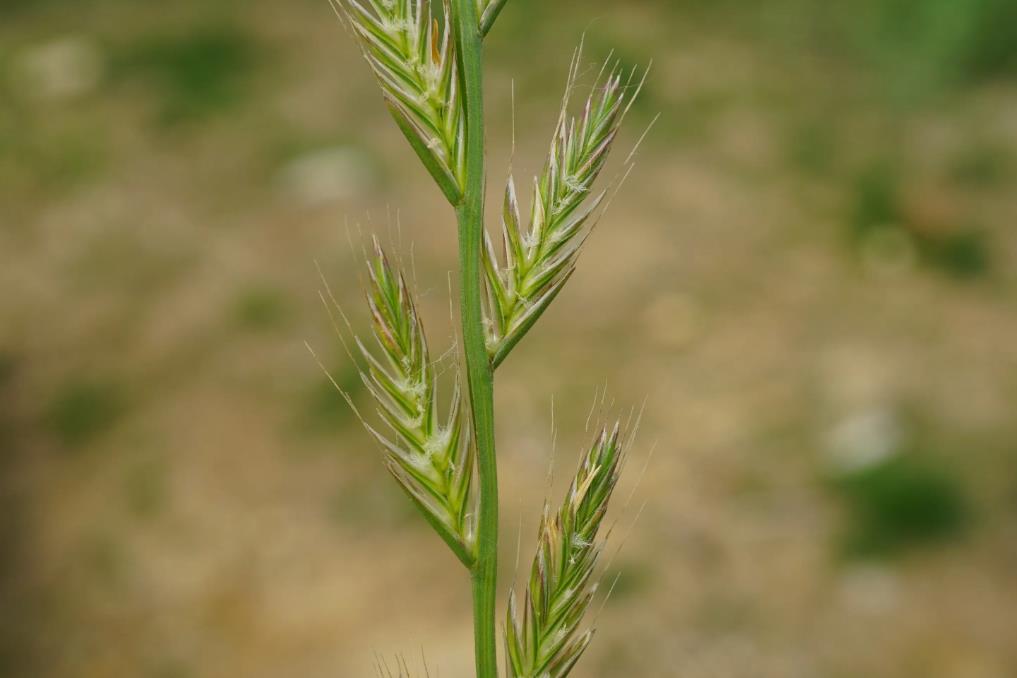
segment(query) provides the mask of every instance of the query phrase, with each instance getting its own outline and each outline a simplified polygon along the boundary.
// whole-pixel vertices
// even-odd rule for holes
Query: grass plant
[[[485,227],[485,138],[483,58],[484,40],[508,2],[504,0],[445,0],[439,9],[426,0],[332,0],[336,14],[357,40],[399,129],[452,207],[458,222],[461,359],[450,404],[442,411],[437,372],[411,289],[376,239],[367,265],[368,301],[375,341],[344,340],[351,357],[361,366],[361,378],[377,405],[377,417],[360,417],[385,452],[386,465],[403,490],[468,571],[472,581],[477,678],[498,677],[496,612],[499,504],[494,427],[494,374],[571,279],[582,245],[607,203],[607,190],[595,188],[624,118],[643,83],[635,70],[624,72],[618,64],[606,63],[578,117],[568,113],[580,71],[581,49],[573,58],[562,108],[543,170],[534,180],[529,218],[524,222],[514,179],[508,180],[500,229],[501,252]],[[568,675],[591,641],[592,631],[580,628],[596,589],[598,556],[605,540],[598,533],[623,460],[623,434],[617,424],[599,434],[584,457],[563,505],[556,512],[545,506],[532,573],[522,595],[511,594],[504,634],[506,675],[516,678],[560,678]]]

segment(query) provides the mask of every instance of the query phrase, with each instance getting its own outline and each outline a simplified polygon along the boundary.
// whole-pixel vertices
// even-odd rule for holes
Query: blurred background
[[[597,619],[600,631],[577,677],[1011,678],[1017,674],[1017,31],[1017,4],[1009,0],[772,0],[763,4],[734,0],[511,0],[488,45],[492,225],[509,163],[513,82],[519,140],[514,164],[521,183],[541,165],[572,51],[585,30],[589,67],[613,50],[627,63],[656,65],[630,121],[612,172],[655,115],[662,115],[567,291],[498,375],[499,450],[504,492],[503,590],[531,553],[541,499],[558,498],[583,444],[590,403],[605,387],[621,413],[647,400],[642,427],[613,517],[619,521],[606,577],[617,584]],[[359,402],[367,403],[319,302],[316,260],[355,324],[365,327],[359,274],[363,237],[377,232],[413,264],[435,353],[453,344],[447,297],[454,250],[454,219],[388,118],[367,68],[324,0],[177,0],[1,0],[0,22],[0,675],[30,678],[316,678],[372,675],[374,657],[401,654],[447,678],[472,676],[469,594],[462,572],[388,479],[375,449],[304,347],[306,339]],[[556,482],[545,480],[552,448],[552,399],[557,430]]]

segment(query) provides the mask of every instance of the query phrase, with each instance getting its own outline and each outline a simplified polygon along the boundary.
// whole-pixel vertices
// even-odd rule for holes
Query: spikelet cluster
[[[402,133],[459,216],[463,258],[464,333],[468,372],[478,404],[461,397],[458,380],[447,409],[439,404],[438,380],[418,313],[403,276],[394,269],[376,241],[368,265],[368,302],[377,346],[368,347],[357,337],[354,348],[342,340],[353,360],[362,364],[361,377],[376,404],[381,424],[364,423],[385,451],[386,465],[413,503],[474,576],[478,674],[495,675],[492,612],[497,565],[497,489],[491,413],[492,368],[497,368],[553,302],[574,272],[582,246],[608,201],[607,190],[595,188],[622,124],[645,80],[606,62],[578,116],[568,112],[580,69],[581,49],[575,55],[546,163],[534,181],[532,201],[525,223],[513,177],[507,183],[501,227],[501,248],[486,231],[482,250],[483,282],[472,274],[483,216],[483,194],[467,193],[467,154],[471,181],[483,177],[484,124],[477,109],[467,116],[464,89],[480,94],[481,49],[470,24],[479,20],[479,34],[487,36],[508,0],[437,0],[329,0],[356,37],[377,78],[387,104]],[[505,635],[509,678],[565,678],[589,645],[593,631],[580,629],[596,590],[595,572],[605,539],[598,535],[621,469],[623,453],[619,425],[601,432],[583,458],[563,504],[556,513],[545,505],[536,552],[524,594],[510,593]],[[408,665],[401,659],[393,669],[380,661],[376,671],[382,676],[409,675]],[[477,291],[484,295],[485,357],[475,303]],[[478,536],[472,518],[478,506],[484,511]]]
[[[537,552],[532,567],[525,598],[519,604],[514,591],[510,594],[506,633],[507,661],[511,678],[561,678],[566,677],[591,641],[592,629],[579,634],[578,629],[596,590],[593,575],[603,543],[598,541],[598,533],[618,478],[622,457],[619,429],[617,424],[612,431],[603,430],[583,459],[563,505],[553,517],[546,507],[539,531]]]
[[[528,331],[560,292],[574,271],[579,251],[589,231],[587,227],[591,217],[604,200],[607,191],[594,192],[594,185],[606,162],[620,126],[642,84],[634,84],[635,72],[626,77],[616,65],[607,74],[605,84],[594,87],[594,92],[586,101],[581,118],[571,117],[567,111],[569,95],[565,97],[546,163],[540,176],[534,179],[533,197],[528,226],[524,228],[514,179],[510,177],[505,194],[502,222],[503,257],[499,258],[489,234],[486,240],[485,261],[487,286],[488,346],[493,364],[497,367]],[[570,72],[568,91],[572,90],[579,63],[578,55]]]
[[[457,56],[447,0],[441,21],[433,16],[429,0],[332,0],[358,37],[365,57],[374,70],[389,108],[398,125],[425,166],[451,203],[457,204],[462,196],[465,172],[465,124],[460,86],[460,63]]]
[[[382,356],[381,360],[357,338],[356,343],[366,365],[361,374],[363,381],[378,405],[378,411],[388,430],[385,434],[369,424],[368,429],[385,449],[389,470],[427,519],[465,564],[470,565],[474,557],[474,540],[470,519],[474,454],[457,384],[447,416],[443,421],[439,416],[437,379],[420,319],[403,276],[395,272],[375,239],[375,252],[368,264],[369,286],[368,303],[373,321],[373,332]]]

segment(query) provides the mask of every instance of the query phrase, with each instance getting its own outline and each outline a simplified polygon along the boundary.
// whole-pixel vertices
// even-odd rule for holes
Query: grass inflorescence
[[[474,558],[473,534],[469,523],[474,459],[468,431],[463,422],[460,392],[457,384],[448,415],[444,420],[439,417],[437,379],[420,319],[403,277],[395,272],[376,241],[375,254],[368,266],[370,285],[368,303],[373,321],[374,335],[384,357],[380,361],[358,338],[357,345],[367,365],[362,374],[363,381],[378,405],[378,412],[392,434],[388,436],[369,425],[369,430],[387,452],[387,466],[400,485],[462,561],[469,567]]]
[[[451,203],[461,200],[465,180],[465,124],[459,65],[452,33],[448,3],[442,23],[433,16],[428,0],[387,1],[383,0],[349,0],[338,6],[359,38],[364,56],[374,70],[391,113],[421,160]]]
[[[345,340],[353,327],[329,290],[327,305],[336,307],[346,327],[335,323],[350,358],[360,366],[360,379],[376,405],[376,419],[360,413],[347,391],[343,394],[384,452],[387,467],[411,500],[469,571],[473,587],[476,677],[498,677],[496,618],[499,503],[494,433],[494,373],[572,278],[582,246],[609,201],[609,188],[596,188],[622,124],[646,78],[613,62],[605,63],[579,116],[568,112],[581,67],[581,49],[574,55],[561,110],[543,171],[534,180],[529,219],[524,223],[514,179],[509,178],[502,217],[500,255],[485,227],[485,135],[483,107],[483,41],[509,3],[505,0],[445,0],[437,13],[428,0],[331,0],[338,16],[356,38],[398,126],[452,207],[458,220],[461,345],[450,403],[442,409],[436,368],[417,307],[405,278],[375,240],[367,268],[367,301],[375,341]],[[618,425],[601,432],[583,459],[563,505],[554,514],[546,505],[528,587],[521,598],[511,593],[504,638],[508,676],[515,678],[565,678],[591,642],[592,632],[581,627],[598,588],[598,558],[606,541],[599,532],[622,466],[622,437]],[[402,661],[397,674],[410,672]],[[380,675],[394,675],[381,664]]]
[[[604,201],[607,191],[594,192],[594,185],[606,163],[621,124],[640,88],[634,86],[635,70],[625,77],[617,65],[606,75],[606,83],[586,100],[581,118],[568,116],[568,93],[565,98],[543,172],[534,179],[533,196],[528,226],[524,226],[514,179],[510,177],[505,194],[502,223],[503,258],[499,259],[490,237],[486,237],[485,262],[488,290],[488,347],[496,368],[541,316],[571,277],[592,216]],[[580,61],[578,54],[570,73],[567,89],[571,94]]]
[[[622,453],[619,425],[611,431],[603,430],[583,460],[561,508],[552,517],[546,504],[539,531],[538,548],[523,601],[519,603],[514,591],[510,595],[506,626],[506,643],[510,675],[514,678],[558,678],[568,675],[592,640],[592,629],[579,634],[579,627],[597,589],[594,573],[602,547],[598,534],[620,472]]]

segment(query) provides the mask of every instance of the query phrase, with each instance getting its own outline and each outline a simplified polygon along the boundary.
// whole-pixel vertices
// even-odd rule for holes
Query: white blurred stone
[[[97,86],[103,74],[103,59],[98,45],[91,39],[85,36],[67,36],[29,48],[18,57],[15,68],[20,86],[33,98],[49,100],[65,100],[86,94]]]
[[[902,427],[893,411],[887,408],[876,407],[853,413],[836,424],[829,433],[826,449],[827,459],[832,470],[838,473],[852,473],[874,466],[895,455],[899,450],[903,437]]]
[[[368,160],[363,153],[351,148],[340,146],[313,150],[298,156],[282,168],[279,179],[281,188],[302,205],[311,207],[353,198],[369,190],[375,184],[375,177]]]

